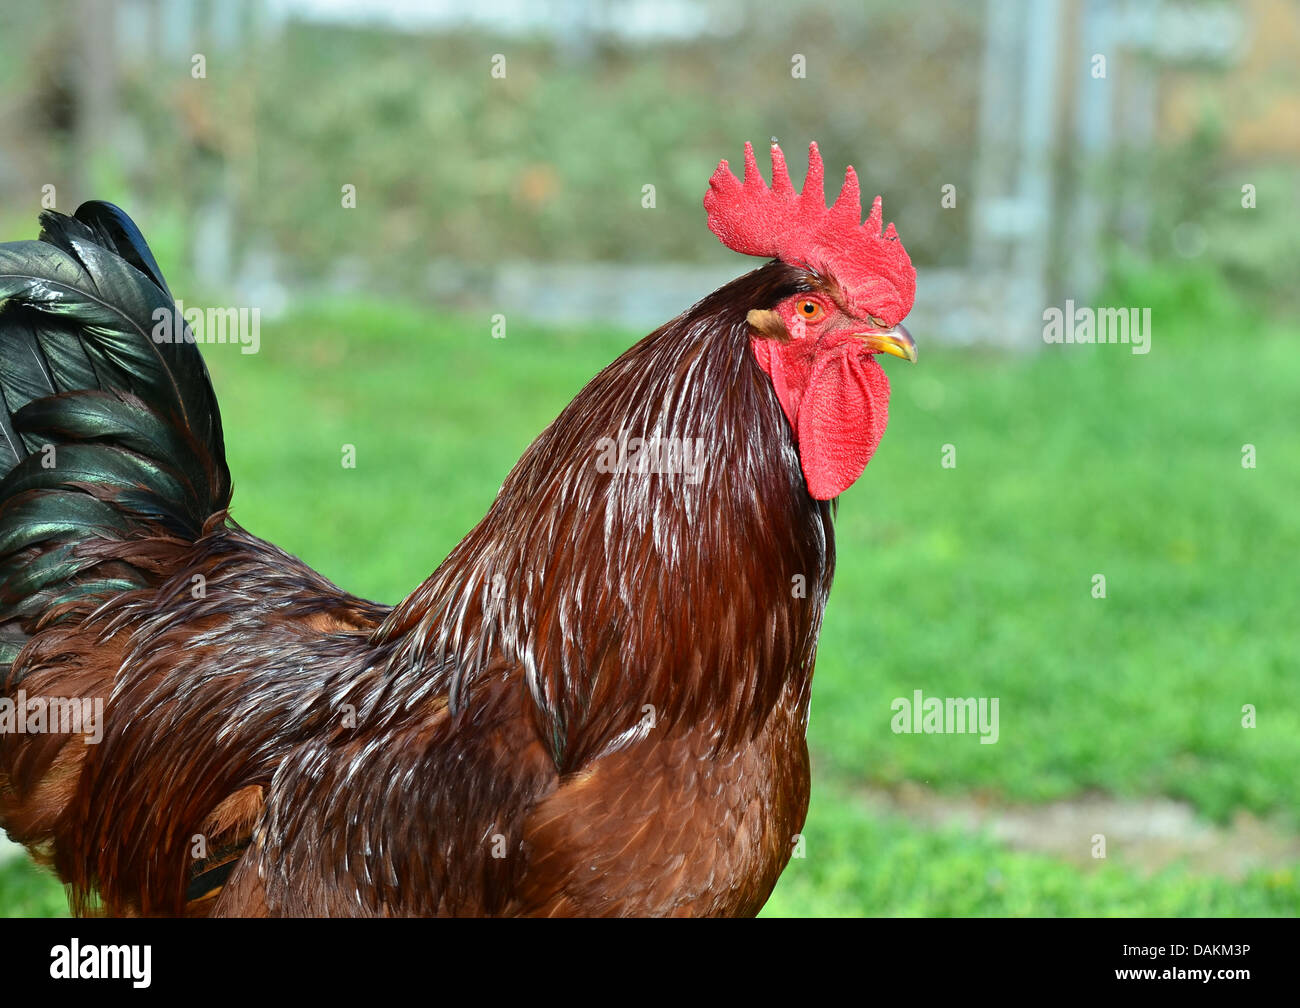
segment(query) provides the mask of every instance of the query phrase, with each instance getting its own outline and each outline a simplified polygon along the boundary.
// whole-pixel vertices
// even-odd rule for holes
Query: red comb
[[[882,233],[882,197],[876,196],[866,223],[862,223],[858,180],[854,168],[848,166],[840,195],[830,208],[826,208],[823,188],[824,166],[815,141],[809,145],[809,166],[802,194],[795,194],[780,146],[772,144],[772,188],[763,183],[750,142],[745,144],[744,182],[733,175],[726,160],[721,160],[703,200],[710,228],[724,245],[742,254],[777,258],[791,265],[803,265],[835,276],[855,311],[876,316],[894,326],[911,310],[915,292],[915,271],[892,223]]]

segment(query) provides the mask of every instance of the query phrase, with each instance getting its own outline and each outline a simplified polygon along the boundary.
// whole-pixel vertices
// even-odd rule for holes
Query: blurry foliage
[[[331,256],[362,252],[398,269],[437,253],[480,262],[505,258],[642,260],[699,258],[716,248],[702,229],[701,197],[719,156],[739,164],[746,138],[762,149],[770,135],[783,140],[797,178],[802,176],[806,142],[816,137],[828,162],[828,188],[836,185],[846,163],[855,162],[870,193],[893,184],[886,209],[907,222],[908,247],[923,261],[936,261],[954,222],[938,219],[937,187],[950,179],[940,166],[967,162],[973,138],[971,104],[947,97],[947,86],[919,61],[911,73],[884,75],[860,52],[902,44],[909,25],[906,17],[882,14],[869,19],[838,37],[831,31],[801,33],[798,42],[774,29],[749,37],[743,24],[736,36],[659,46],[652,53],[598,40],[579,57],[546,42],[507,41],[481,36],[406,36],[378,30],[348,31],[293,24],[276,43],[276,57],[259,68],[259,204],[265,222],[297,260],[324,266]],[[950,26],[947,59],[974,73],[975,25],[968,19]],[[332,214],[343,182],[358,186],[356,219]],[[901,113],[907,93],[932,95],[934,114],[913,118]],[[791,54],[807,49],[808,79],[791,79]],[[505,79],[490,77],[490,59],[498,51],[507,58]],[[642,186],[656,186],[656,211],[641,208]],[[271,100],[283,94],[312,95],[309,103]],[[936,210],[922,215],[909,199]]]
[[[1220,322],[1241,322],[1225,316],[1240,312],[1242,302],[1255,309],[1293,313],[1300,308],[1300,287],[1296,283],[1296,264],[1300,262],[1300,234],[1295,209],[1300,202],[1300,185],[1292,164],[1241,164],[1228,153],[1221,125],[1208,117],[1186,141],[1169,148],[1128,152],[1119,156],[1105,185],[1141,193],[1140,212],[1123,214],[1111,236],[1109,280],[1116,292],[1127,299],[1113,303],[1151,305],[1154,317],[1193,314]],[[1243,185],[1254,185],[1255,208],[1243,207]]]
[[[410,37],[293,25],[284,35],[282,57],[266,68],[266,93],[313,93],[316,112],[302,117],[288,104],[265,103],[262,137],[271,164],[293,169],[291,158],[273,156],[274,145],[288,139],[300,150],[329,150],[331,171],[356,170],[360,188],[381,204],[388,238],[412,242],[412,253],[438,244],[449,253],[477,260],[512,255],[561,258],[698,258],[702,247],[699,204],[709,175],[721,155],[738,164],[746,138],[761,149],[768,136],[780,137],[799,176],[807,140],[817,137],[831,168],[831,186],[847,161],[855,161],[868,188],[933,176],[937,193],[941,165],[966,159],[947,156],[973,144],[971,105],[947,98],[948,85],[920,60],[885,75],[863,53],[903,45],[913,28],[907,16],[879,12],[836,26],[823,14],[792,37],[775,24],[740,20],[733,35],[658,46],[651,51],[597,40],[580,56],[552,46],[476,36]],[[976,25],[969,18],[946,32],[948,57],[961,70],[963,53],[975,52]],[[944,111],[913,118],[901,113],[909,94],[934,98],[925,107]],[[640,207],[641,186],[655,184],[659,213],[649,214]],[[487,72],[494,51],[507,56],[507,78],[495,81]],[[808,57],[808,78],[793,79],[789,71],[794,50]],[[908,241],[932,260],[937,252],[913,226]],[[976,61],[968,55],[964,70],[973,76]],[[338,70],[322,80],[322,62]]]
[[[121,59],[120,105],[126,114],[115,148],[135,206],[197,208],[218,197],[234,204],[236,238],[279,250],[309,278],[325,278],[351,256],[379,286],[419,288],[429,257],[445,256],[480,263],[512,258],[559,260],[696,260],[727,255],[705,230],[701,199],[719,157],[739,166],[746,139],[762,153],[769,136],[781,139],[797,183],[803,177],[807,141],[817,138],[827,164],[827,190],[835,194],[847,163],[857,167],[868,200],[879,191],[917,262],[954,264],[962,260],[966,208],[941,210],[938,189],[949,182],[968,192],[975,139],[975,89],[952,84],[978,77],[980,12],[957,3],[944,4],[925,17],[873,0],[831,12],[802,1],[769,12],[720,2],[717,36],[640,46],[603,36],[557,41],[465,33],[425,35],[292,21],[229,52],[208,48],[208,77],[194,81],[184,52]],[[357,210],[340,209],[343,184],[357,186]],[[642,209],[642,186],[655,185],[657,209]],[[505,79],[490,76],[494,53],[507,57]],[[795,52],[806,57],[806,79],[790,76]],[[906,62],[888,58],[903,49],[917,54]],[[34,144],[52,142],[33,130]]]
[[[411,34],[385,28],[289,22],[225,48],[195,40],[208,57],[207,79],[192,79],[188,51],[149,52],[139,40],[121,39],[118,137],[85,174],[88,192],[72,192],[75,45],[69,45],[70,0],[55,0],[45,8],[9,8],[0,14],[0,140],[18,136],[22,146],[0,151],[0,185],[6,234],[26,234],[40,181],[59,180],[61,209],[90,196],[121,200],[153,223],[166,218],[168,239],[196,243],[195,214],[218,203],[228,207],[235,248],[278,250],[291,276],[340,288],[428,293],[431,257],[481,264],[507,260],[717,261],[730,255],[705,232],[700,200],[719,157],[739,167],[743,142],[780,138],[799,181],[808,138],[820,141],[832,195],[847,163],[857,166],[868,199],[878,191],[921,267],[965,265],[968,199],[945,211],[939,204],[941,186],[973,192],[983,25],[980,6],[946,2],[911,11],[878,0],[829,8],[801,0],[766,10],[716,0],[710,36],[637,45],[601,34],[559,39],[469,33]],[[1294,170],[1233,162],[1210,109],[1204,127],[1183,145],[1119,153],[1109,168],[1088,168],[1085,183],[1101,194],[1113,230],[1103,245],[1115,287],[1152,268],[1199,299],[1221,281],[1259,303],[1295,308],[1300,295],[1290,273],[1300,254]],[[1258,210],[1241,209],[1241,184],[1257,186]],[[341,186],[357,186],[357,210],[341,209]],[[656,186],[656,210],[641,208],[642,186]],[[791,78],[791,57],[806,58],[807,78]],[[495,53],[506,56],[506,78],[490,76]]]

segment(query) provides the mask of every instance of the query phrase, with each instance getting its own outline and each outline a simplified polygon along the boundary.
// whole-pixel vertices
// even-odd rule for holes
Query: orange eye
[[[798,302],[796,306],[797,312],[800,317],[807,321],[814,321],[821,318],[824,313],[823,309],[819,303],[811,299],[805,299]]]

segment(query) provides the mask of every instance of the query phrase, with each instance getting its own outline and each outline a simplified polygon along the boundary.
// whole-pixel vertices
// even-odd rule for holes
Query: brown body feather
[[[775,262],[735,281],[642,341],[597,376],[525,452],[489,512],[424,584],[393,610],[348,596],[296,560],[215,514],[194,543],[146,526],[128,541],[89,539],[78,548],[149,572],[145,587],[82,600],[37,623],[9,678],[8,693],[105,698],[107,723],[100,745],[63,735],[0,735],[0,824],[49,860],[73,891],[75,908],[121,914],[314,915],[505,914],[754,914],[768,897],[802,827],[810,789],[805,734],[815,647],[833,569],[831,505],[808,496],[787,421],[751,350],[747,315],[809,285],[806,274]],[[696,438],[703,451],[698,482],[681,473],[604,472],[596,463],[602,437]]]

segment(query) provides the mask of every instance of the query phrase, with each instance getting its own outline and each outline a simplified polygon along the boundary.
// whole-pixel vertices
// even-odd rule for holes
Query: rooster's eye
[[[798,302],[797,309],[799,316],[805,320],[810,321],[814,321],[820,318],[824,311],[819,303],[810,299],[806,299]]]

